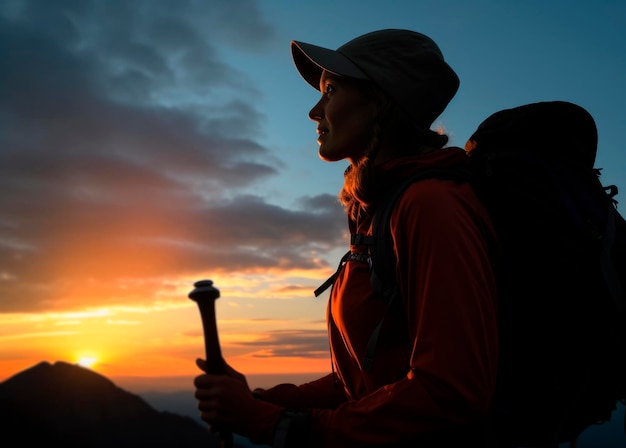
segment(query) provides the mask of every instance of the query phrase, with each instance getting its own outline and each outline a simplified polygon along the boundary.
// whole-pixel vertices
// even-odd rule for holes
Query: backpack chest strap
[[[341,259],[339,264],[336,270],[322,285],[317,288],[314,292],[315,297],[317,297],[323,293],[326,290],[333,285],[339,273],[345,264],[350,261],[354,261],[363,263],[367,263],[371,267],[370,257],[368,253],[363,253],[347,251]]]
[[[351,235],[351,239],[350,241],[351,245],[358,245],[371,246],[375,244],[375,237],[372,235],[357,234],[353,234]]]

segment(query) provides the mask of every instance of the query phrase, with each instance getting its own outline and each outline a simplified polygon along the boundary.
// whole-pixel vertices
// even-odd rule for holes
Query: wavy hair
[[[443,147],[448,141],[448,136],[429,129],[421,129],[416,126],[407,112],[395,103],[375,85],[370,82],[355,82],[356,86],[364,96],[371,98],[375,102],[377,114],[373,130],[372,137],[363,157],[349,166],[345,171],[343,188],[339,194],[339,201],[345,208],[348,215],[351,219],[356,219],[361,212],[366,212],[376,206],[378,195],[376,172],[374,166],[382,146],[385,145],[385,156],[396,157],[424,154]]]

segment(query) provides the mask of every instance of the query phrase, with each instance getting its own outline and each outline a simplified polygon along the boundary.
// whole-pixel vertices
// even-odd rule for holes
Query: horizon
[[[59,360],[52,361],[46,360],[41,361],[13,373],[5,377],[0,378],[0,384],[23,372],[43,363],[53,365],[58,362],[64,363],[79,367],[104,377],[112,381],[115,385],[132,393],[140,395],[146,393],[168,393],[184,391],[190,391],[191,395],[195,389],[193,385],[193,379],[203,372],[199,371],[192,375],[162,376],[141,376],[137,375],[119,376],[108,376],[93,368],[82,366],[80,364]],[[314,372],[310,373],[257,374],[251,374],[247,375],[248,383],[251,389],[260,388],[268,388],[274,385],[284,383],[300,384],[317,379],[326,374],[325,372]]]

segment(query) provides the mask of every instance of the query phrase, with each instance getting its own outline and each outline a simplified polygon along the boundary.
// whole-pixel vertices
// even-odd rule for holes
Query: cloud
[[[266,52],[276,37],[253,1],[66,1],[6,1],[0,9],[0,180],[0,312],[69,308],[102,303],[149,300],[153,297],[127,287],[129,278],[174,278],[201,270],[318,269],[325,264],[314,255],[334,247],[343,227],[342,213],[334,197],[301,198],[302,209],[288,209],[270,203],[266,198],[249,192],[277,174],[279,163],[260,142],[264,116],[252,106],[260,95],[250,77],[227,63],[226,52]]]
[[[329,351],[328,335],[326,330],[278,330],[267,333],[265,337],[254,341],[246,342],[241,342],[240,345],[251,347],[262,347],[261,351],[253,353],[252,357],[264,358],[287,357],[298,357],[310,359],[315,358],[327,358]]]

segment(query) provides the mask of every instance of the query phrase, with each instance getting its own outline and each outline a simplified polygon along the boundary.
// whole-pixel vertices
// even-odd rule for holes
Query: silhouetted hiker
[[[217,429],[229,430],[249,437],[253,442],[281,447],[484,446],[482,422],[488,412],[494,390],[498,349],[496,291],[492,262],[495,237],[488,215],[468,183],[432,178],[413,183],[399,199],[389,224],[397,254],[397,283],[402,299],[394,301],[387,311],[386,298],[376,296],[371,285],[367,242],[373,211],[385,203],[385,194],[416,172],[428,168],[453,168],[467,163],[463,148],[445,147],[448,137],[429,129],[456,93],[460,82],[433,40],[421,33],[396,29],[367,33],[333,50],[295,41],[291,43],[292,57],[301,76],[322,95],[308,115],[317,125],[320,158],[327,161],[349,160],[340,200],[346,209],[352,239],[349,253],[327,285],[332,284],[327,316],[333,371],[323,378],[300,386],[284,384],[265,390],[250,391],[244,376],[230,368],[228,375],[199,375],[194,382],[203,420]]]

